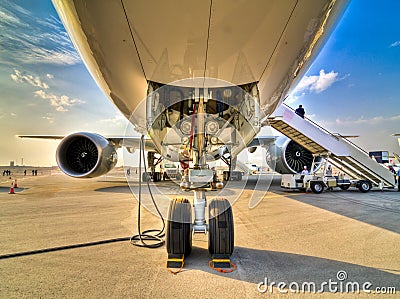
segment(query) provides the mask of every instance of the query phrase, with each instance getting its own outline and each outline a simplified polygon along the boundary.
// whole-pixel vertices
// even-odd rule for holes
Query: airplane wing
[[[116,148],[125,147],[126,147],[128,151],[133,152],[134,149],[138,149],[140,146],[140,137],[136,137],[134,136],[130,137],[124,136],[105,136],[106,139],[110,142],[115,145]],[[42,139],[53,140],[61,140],[66,136],[60,135],[18,135],[19,138]],[[149,139],[145,139],[145,149],[148,150],[156,150],[154,143]]]
[[[45,139],[60,140],[62,139],[66,136],[58,135],[19,135],[16,137],[23,138],[41,139]]]
[[[140,137],[136,137],[134,136],[130,137],[124,136],[105,136],[106,139],[113,144],[116,148],[125,147],[128,151],[133,153],[134,150],[140,148]],[[273,142],[279,137],[275,136],[261,136],[253,139],[247,147],[249,148],[268,145]],[[19,135],[17,137],[21,138],[38,139],[57,140],[61,140],[66,136],[60,135]],[[145,139],[145,150],[152,150],[157,151],[155,146],[151,139]]]

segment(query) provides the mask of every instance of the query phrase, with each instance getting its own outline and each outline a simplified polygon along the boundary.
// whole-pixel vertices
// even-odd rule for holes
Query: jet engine
[[[273,143],[267,147],[267,157],[266,155],[267,164],[271,166],[275,164],[275,170],[282,174],[289,174],[300,173],[305,165],[310,172],[313,160],[312,153],[292,140],[284,136],[283,136],[276,139],[275,143]],[[319,163],[322,158],[316,156],[316,164],[313,170],[314,171],[318,170],[321,164]]]
[[[68,175],[75,178],[92,178],[100,176],[108,172],[113,169],[117,162],[117,155],[115,147],[105,138],[98,134],[82,132],[69,135],[62,140],[57,149],[56,158],[58,165],[63,172]]]

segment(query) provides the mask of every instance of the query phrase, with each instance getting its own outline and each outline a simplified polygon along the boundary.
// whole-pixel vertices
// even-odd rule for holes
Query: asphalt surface
[[[249,202],[255,183],[253,178],[246,184],[233,182],[224,194],[234,199],[235,247],[232,260],[238,268],[231,273],[220,273],[208,267],[209,258],[207,236],[195,234],[192,254],[187,258],[183,271],[175,276],[166,270],[166,246],[155,249],[133,247],[127,239],[137,231],[137,202],[122,175],[115,173],[105,177],[86,180],[73,179],[60,174],[18,178],[19,188],[14,196],[7,193],[11,182],[8,178],[0,178],[0,285],[0,298],[123,298],[217,298],[316,297],[353,298],[357,295],[340,293],[340,282],[343,287],[347,282],[372,283],[368,290],[374,292],[377,287],[396,287],[398,297],[400,286],[400,192],[388,191],[375,191],[363,194],[356,190],[325,192],[319,195],[280,190],[278,177],[273,180],[272,185],[262,201],[255,208],[249,209]],[[325,285],[323,294],[295,293],[296,285],[313,282],[317,289],[330,280],[337,283],[329,288]],[[154,193],[172,198],[176,194],[190,198],[192,194],[178,192],[173,182],[161,182]],[[142,225],[144,229],[161,227],[160,219],[146,211],[142,212]],[[396,297],[396,295],[378,294],[378,298]],[[138,187],[133,177],[131,187],[135,191]],[[266,186],[270,176],[261,176],[266,183],[261,185]],[[369,296],[362,289],[358,297]],[[257,286],[261,281],[260,289],[267,292],[260,293]],[[161,204],[164,213],[167,201]],[[286,284],[280,288],[276,287],[279,282]],[[269,288],[265,288],[266,278]]]

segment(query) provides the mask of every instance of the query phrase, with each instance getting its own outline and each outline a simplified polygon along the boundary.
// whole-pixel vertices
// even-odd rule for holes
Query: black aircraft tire
[[[183,254],[188,257],[192,249],[192,235],[190,227],[191,225],[191,205],[187,199],[174,199],[170,204],[168,213],[168,217],[166,235],[166,246],[168,254]]]
[[[242,181],[242,172],[239,172],[238,176],[237,177],[237,181]]]
[[[211,255],[216,254],[226,254],[231,255],[234,249],[234,232],[233,215],[231,206],[228,200],[224,199],[218,199],[210,202],[209,207],[209,213],[210,217],[209,222],[209,251]]]
[[[324,188],[324,186],[322,182],[317,181],[315,182],[311,182],[310,186],[312,191],[317,194],[319,194],[323,192]]]
[[[143,172],[142,175],[142,182],[146,182],[149,181],[150,177],[148,173],[147,172]]]
[[[162,178],[162,174],[159,172],[154,172],[153,177],[153,182],[157,182],[161,181]]]
[[[223,174],[223,180],[225,181],[229,181],[230,177],[230,172],[228,171],[224,171]]]

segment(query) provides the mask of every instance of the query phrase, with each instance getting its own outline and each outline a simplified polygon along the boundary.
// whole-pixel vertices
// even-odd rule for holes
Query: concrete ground
[[[236,271],[224,274],[208,268],[209,258],[207,236],[195,235],[192,254],[187,258],[184,270],[175,276],[166,270],[166,248],[148,249],[131,246],[130,241],[114,239],[128,237],[137,232],[137,205],[123,176],[115,173],[105,177],[86,180],[73,179],[60,174],[34,177],[21,177],[18,181],[20,187],[15,195],[7,194],[11,181],[6,178],[0,179],[0,233],[0,298],[106,298],[110,297],[145,298],[218,298],[315,297],[355,298],[355,294],[344,295],[336,292],[335,288],[344,290],[347,282],[372,283],[368,289],[373,292],[378,287],[394,287],[400,291],[400,192],[388,191],[363,194],[356,190],[325,192],[319,195],[280,190],[279,177],[275,178],[269,191],[257,207],[249,210],[249,199],[255,184],[253,177],[240,193],[240,183],[232,183],[226,195],[237,199],[233,206],[235,226],[235,250],[231,260],[238,266]],[[305,283],[315,283],[317,290],[325,282],[331,281],[331,290],[324,286],[324,293],[315,294],[290,292]],[[147,212],[142,212],[142,225],[144,229],[161,227],[160,219]],[[157,193],[165,193],[171,198],[176,191],[173,182],[160,182]],[[379,294],[374,297],[384,298],[397,296]],[[132,180],[132,188],[137,191],[137,183]],[[14,253],[25,253],[21,256],[8,256]],[[279,290],[276,286],[279,282],[285,283]],[[275,286],[266,289],[265,279],[269,287],[275,281]],[[262,180],[268,181],[271,177],[263,175]],[[257,286],[261,282],[259,289],[267,291],[260,294]],[[96,241],[105,241],[100,244],[92,244]],[[362,292],[359,296],[366,297],[366,293]],[[40,253],[34,250],[46,249]],[[191,193],[183,193],[189,198]]]

